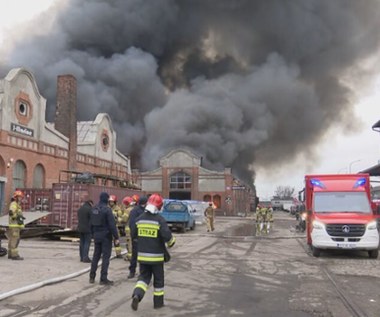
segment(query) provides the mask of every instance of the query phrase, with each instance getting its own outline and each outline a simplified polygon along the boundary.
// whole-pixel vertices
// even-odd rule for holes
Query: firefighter
[[[141,216],[144,212],[147,202],[147,197],[144,196],[139,198],[138,205],[134,206],[130,213],[129,218],[128,224],[130,229],[135,225],[137,218]],[[136,273],[137,261],[137,239],[132,239],[132,253],[130,261],[128,279],[134,278]]]
[[[132,254],[132,241],[130,233],[129,222],[129,218],[131,210],[135,207],[135,202],[133,198],[129,196],[126,196],[123,200],[124,209],[123,216],[123,222],[125,226],[126,245],[127,253],[125,257],[124,258],[125,261],[130,261]]]
[[[205,209],[204,214],[205,218],[206,216],[207,228],[207,232],[214,231],[214,218],[215,214],[212,202],[209,202],[209,206]]]
[[[24,228],[24,222],[25,218],[22,211],[21,205],[21,201],[24,196],[23,192],[16,190],[13,195],[12,200],[9,207],[9,227],[7,231],[8,245],[8,258],[14,260],[23,260],[23,257],[20,256],[18,252],[18,247],[20,240],[20,233],[22,228]]]
[[[131,307],[136,311],[139,303],[143,298],[153,275],[153,307],[157,309],[164,306],[164,261],[169,259],[164,255],[167,254],[165,243],[171,248],[175,243],[175,238],[172,234],[164,218],[158,214],[163,205],[163,198],[158,194],[152,194],[149,198],[144,212],[137,220],[131,231],[132,238],[137,238],[138,241],[137,246],[137,259],[140,265],[140,275],[133,291]]]
[[[116,225],[118,229],[119,235],[122,236],[124,232],[124,227],[122,223],[122,218],[123,214],[122,210],[118,204],[117,203],[117,196],[115,195],[110,195],[108,200],[109,206],[112,210],[113,216],[114,216]],[[116,255],[116,258],[122,258],[121,254],[122,250],[120,243],[114,243],[114,247]]]
[[[273,226],[273,209],[270,205],[267,210],[266,220],[267,230],[268,235],[270,231]]]
[[[259,204],[256,209],[256,215],[255,213],[256,219],[256,234],[259,235],[261,234],[261,224],[262,220],[261,207]]]
[[[262,207],[260,211],[261,215],[260,228],[260,234],[263,233],[267,234],[268,233],[267,229],[268,229],[267,225],[268,221],[268,208],[266,207]]]

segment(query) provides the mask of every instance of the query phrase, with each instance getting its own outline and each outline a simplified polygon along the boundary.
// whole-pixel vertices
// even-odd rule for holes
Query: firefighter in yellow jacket
[[[135,194],[130,197],[128,196],[123,199],[123,203],[126,207],[124,211],[124,219],[126,226],[125,225],[126,238],[126,242],[127,254],[124,260],[128,261],[131,259],[132,255],[132,240],[129,225],[129,219],[130,213],[137,203],[139,199],[138,195]]]
[[[119,232],[119,236],[123,236],[124,226],[122,222],[122,218],[123,212],[121,208],[117,203],[117,196],[115,195],[110,195],[109,200],[109,205],[112,210],[115,220],[115,222]],[[114,244],[115,254],[116,252],[116,258],[122,258],[122,253],[121,255],[122,249],[120,243],[116,244]]]
[[[9,207],[9,227],[7,231],[8,245],[8,258],[14,260],[23,260],[23,257],[20,256],[18,252],[18,247],[20,240],[20,233],[22,228],[24,228],[24,221],[25,217],[23,215],[21,205],[21,201],[24,195],[21,191],[17,190],[13,193],[12,201]]]
[[[212,202],[209,202],[209,206],[205,209],[204,214],[205,218],[206,216],[207,228],[207,232],[214,231],[214,220],[215,214]]]

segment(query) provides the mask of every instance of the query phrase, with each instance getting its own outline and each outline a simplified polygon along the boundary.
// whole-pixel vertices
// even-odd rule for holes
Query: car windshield
[[[349,212],[372,213],[368,198],[365,192],[316,192],[314,198],[314,211],[318,213],[326,212]]]
[[[184,204],[180,202],[175,202],[171,201],[173,202],[169,202],[164,205],[164,209],[167,211],[174,211],[179,212],[177,211],[184,212],[187,210],[187,206]]]

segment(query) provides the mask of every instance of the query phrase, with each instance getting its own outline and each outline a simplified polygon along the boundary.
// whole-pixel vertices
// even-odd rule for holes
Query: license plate
[[[356,248],[356,244],[348,243],[338,243],[337,246],[338,248],[351,249]]]

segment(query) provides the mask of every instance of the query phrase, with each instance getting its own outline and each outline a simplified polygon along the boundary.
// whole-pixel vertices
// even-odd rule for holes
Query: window
[[[28,103],[24,101],[20,100],[22,101],[19,101],[18,108],[18,113],[22,116],[28,117],[26,116],[28,116],[29,108]]]
[[[370,204],[367,196],[365,192],[316,192],[314,198],[314,209],[316,213],[341,212],[349,212],[368,213],[368,214],[372,212]]]
[[[33,179],[33,187],[36,188],[42,188],[44,187],[45,177],[45,172],[44,168],[41,164],[37,164],[34,170]]]
[[[23,92],[21,92],[15,97],[14,109],[18,123],[22,125],[27,126],[33,116],[33,108],[29,95]]]
[[[192,185],[192,181],[191,176],[183,172],[177,172],[170,177],[170,189],[186,189],[191,190]]]
[[[110,143],[109,135],[107,130],[105,128],[102,132],[100,140],[102,149],[106,152],[108,150]]]
[[[25,188],[26,186],[26,167],[25,163],[21,160],[17,160],[14,166],[13,173],[13,191],[17,188]]]

